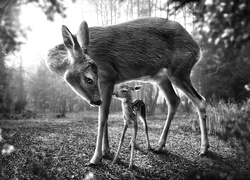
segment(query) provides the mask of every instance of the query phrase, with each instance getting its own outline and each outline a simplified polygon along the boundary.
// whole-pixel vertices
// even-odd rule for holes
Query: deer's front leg
[[[108,157],[110,152],[109,142],[108,137],[108,123],[107,120],[104,126],[103,138],[102,145],[102,156],[104,157]]]
[[[108,119],[109,109],[110,104],[114,87],[114,83],[100,82],[100,89],[102,100],[102,104],[99,108],[98,125],[98,133],[96,142],[96,146],[94,154],[91,160],[90,161],[90,165],[93,164],[97,164],[101,161],[102,157],[102,143],[104,132],[106,136],[105,127],[107,123],[106,123]],[[104,143],[108,143],[108,141],[104,139]],[[108,145],[103,147],[105,148],[106,147],[107,149]],[[109,138],[108,137],[104,137],[107,138]]]

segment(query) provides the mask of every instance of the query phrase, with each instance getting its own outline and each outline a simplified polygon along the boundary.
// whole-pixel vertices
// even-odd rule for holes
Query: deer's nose
[[[101,100],[96,100],[98,101],[90,101],[90,105],[95,106],[99,106],[103,103],[102,102]]]
[[[117,93],[113,93],[113,97],[117,97],[118,96]]]

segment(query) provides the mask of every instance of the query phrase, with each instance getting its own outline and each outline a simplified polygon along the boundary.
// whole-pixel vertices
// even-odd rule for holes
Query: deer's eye
[[[93,84],[94,82],[91,78],[87,77],[85,77],[85,81],[89,84]]]

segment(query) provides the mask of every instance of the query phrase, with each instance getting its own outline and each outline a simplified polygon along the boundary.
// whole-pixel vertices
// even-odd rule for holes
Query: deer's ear
[[[63,44],[61,44],[54,47],[49,50],[45,59],[46,64],[48,67],[52,72],[61,75],[62,77],[68,68],[69,68],[70,62],[66,48]]]
[[[134,91],[140,90],[141,88],[141,86],[135,86],[134,89]]]
[[[89,42],[89,30],[88,25],[86,21],[83,21],[80,25],[77,35],[77,38],[79,42],[82,49],[83,53],[87,54]]]
[[[63,25],[62,27],[62,31],[63,41],[64,44],[67,49],[68,50],[73,54],[75,55],[77,52],[78,51],[80,50],[80,46],[78,42],[76,37],[71,33],[67,27]]]

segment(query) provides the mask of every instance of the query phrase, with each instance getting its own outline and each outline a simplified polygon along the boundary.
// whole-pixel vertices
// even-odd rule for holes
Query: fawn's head
[[[136,91],[142,88],[141,87],[141,86],[130,87],[130,86],[122,84],[122,85],[119,86],[116,92],[113,93],[113,97],[114,97],[123,101],[124,101],[132,99],[132,91]]]
[[[72,34],[67,27],[63,25],[62,28],[63,43],[68,52],[68,56],[70,60],[70,64],[64,74],[64,78],[65,80],[75,92],[88,102],[91,105],[97,105],[97,106],[101,105],[101,101],[99,89],[98,84],[98,70],[97,66],[93,60],[88,55],[89,35],[88,24],[84,21],[80,26],[77,37]]]

